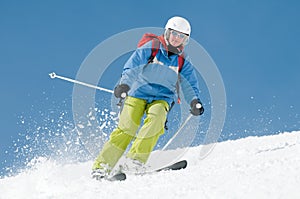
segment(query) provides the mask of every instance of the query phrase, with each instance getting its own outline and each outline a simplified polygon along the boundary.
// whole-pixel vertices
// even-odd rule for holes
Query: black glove
[[[114,93],[115,97],[120,98],[125,98],[127,96],[128,92],[130,89],[130,87],[126,84],[121,84],[117,86],[116,86],[114,90]]]
[[[192,100],[192,101],[190,105],[191,107],[190,111],[192,115],[197,116],[202,115],[204,111],[204,109],[200,100],[196,99]]]

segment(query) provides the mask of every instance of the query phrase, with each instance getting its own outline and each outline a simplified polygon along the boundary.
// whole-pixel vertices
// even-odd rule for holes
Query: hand
[[[122,99],[126,98],[127,95],[129,90],[130,90],[130,87],[126,84],[121,84],[117,86],[116,86],[114,90],[114,93],[115,97],[120,98],[124,98]]]
[[[197,116],[202,115],[204,111],[204,109],[201,102],[199,101],[201,100],[195,99],[193,100],[192,101],[190,105],[191,107],[190,111],[192,115]]]

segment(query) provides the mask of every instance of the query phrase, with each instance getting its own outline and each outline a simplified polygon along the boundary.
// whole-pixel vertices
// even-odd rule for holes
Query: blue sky
[[[299,90],[300,58],[300,29],[299,25],[300,15],[299,11],[300,6],[298,1],[239,1],[235,0],[227,1],[176,1],[169,2],[152,1],[141,6],[140,1],[54,1],[0,1],[0,27],[1,101],[0,167],[10,163],[12,158],[10,152],[18,139],[23,139],[20,135],[30,134],[31,131],[46,124],[52,116],[63,111],[70,112],[71,106],[72,84],[50,80],[47,74],[53,71],[74,78],[81,64],[90,51],[102,41],[117,33],[134,28],[147,27],[163,27],[167,19],[175,15],[181,15],[190,20],[192,27],[192,37],[204,47],[218,66],[225,85],[228,105],[227,116],[222,139],[234,139],[252,135],[259,135],[272,134],[284,131],[300,130],[300,94]],[[112,89],[114,85],[108,84],[104,86]],[[120,74],[112,73],[113,77]]]

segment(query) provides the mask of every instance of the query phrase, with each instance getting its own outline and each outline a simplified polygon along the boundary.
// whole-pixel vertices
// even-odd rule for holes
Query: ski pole
[[[96,89],[110,93],[114,93],[114,91],[112,90],[100,87],[90,84],[76,80],[69,78],[58,75],[53,72],[49,74],[50,78],[54,79],[55,78],[56,78],[70,82],[78,84],[92,88]]]
[[[167,143],[162,149],[162,151],[166,149],[175,138],[185,126],[191,118],[193,116],[191,113],[180,127],[176,133],[175,133]]]

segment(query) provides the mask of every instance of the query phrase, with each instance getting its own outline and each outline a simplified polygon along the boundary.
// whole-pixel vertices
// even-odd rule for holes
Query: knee
[[[156,106],[156,107],[149,110],[147,114],[147,119],[148,117],[150,121],[154,123],[160,123],[160,121],[163,125],[164,124],[167,116],[167,110],[164,106],[160,105],[161,106]]]

